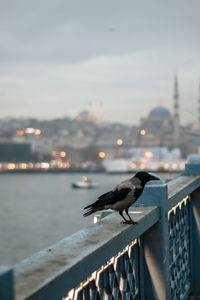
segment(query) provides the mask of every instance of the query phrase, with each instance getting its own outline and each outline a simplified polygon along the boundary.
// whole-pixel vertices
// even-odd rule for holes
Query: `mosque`
[[[124,147],[138,147],[142,148],[157,147],[166,147],[170,150],[176,148],[180,149],[182,157],[187,157],[187,155],[195,153],[200,153],[200,92],[199,90],[198,111],[198,128],[194,128],[190,126],[184,126],[180,124],[180,110],[179,101],[178,80],[176,75],[174,81],[174,89],[173,106],[171,111],[165,107],[160,105],[152,109],[146,117],[141,118],[139,126],[135,126],[130,133],[126,133],[126,129],[116,132],[108,128],[101,130],[101,127],[98,133],[98,140],[94,142],[96,146],[104,147],[104,151],[115,151],[117,136],[120,136],[123,140]],[[100,104],[99,111],[99,116],[96,118],[92,111],[91,103],[89,103],[88,109],[82,111],[76,116],[75,120],[79,122],[86,122],[98,125],[102,124],[103,108],[102,104]]]
[[[189,153],[197,153],[198,149],[200,145],[200,134],[199,129],[193,129],[187,126],[182,126],[180,123],[179,95],[178,88],[178,83],[177,76],[175,76],[174,85],[174,93],[173,114],[166,108],[162,106],[159,106],[151,110],[147,117],[140,120],[140,132],[143,132],[139,136],[139,143],[143,145],[143,147],[158,146],[166,146],[170,149],[175,148],[179,148],[184,156]],[[200,119],[200,98],[199,100],[199,121]]]
[[[141,123],[140,125],[141,131],[142,133],[140,137],[143,141],[144,146],[166,146],[173,145],[173,137],[174,119],[169,111],[169,110],[164,107],[160,106],[158,106],[150,111],[149,115],[145,118],[141,119]]]

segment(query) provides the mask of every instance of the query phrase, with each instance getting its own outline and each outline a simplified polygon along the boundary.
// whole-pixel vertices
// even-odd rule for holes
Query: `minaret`
[[[198,101],[198,126],[200,130],[200,81],[199,83],[199,93],[198,98],[199,96]]]
[[[179,140],[179,126],[180,122],[179,109],[179,105],[178,101],[179,99],[178,86],[178,82],[177,75],[175,75],[174,82],[174,146],[178,146]]]
[[[103,120],[103,104],[104,103],[100,102],[99,109],[99,123],[101,124]]]
[[[92,121],[92,103],[91,100],[88,104],[88,121]]]

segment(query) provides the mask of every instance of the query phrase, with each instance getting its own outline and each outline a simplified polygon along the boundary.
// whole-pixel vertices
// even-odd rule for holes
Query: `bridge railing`
[[[132,208],[132,218],[138,222],[135,226],[120,224],[121,218],[116,214],[111,214],[96,224],[83,229],[73,235],[62,240],[55,245],[37,253],[31,257],[21,262],[12,268],[0,268],[0,299],[11,300],[33,299],[31,300],[83,299],[87,300],[92,299],[158,299],[162,300],[177,299],[187,299],[190,293],[196,297],[200,294],[200,287],[199,282],[200,272],[200,157],[194,156],[189,160],[184,174],[165,184],[160,181],[155,181],[147,184],[141,197],[136,206]]]

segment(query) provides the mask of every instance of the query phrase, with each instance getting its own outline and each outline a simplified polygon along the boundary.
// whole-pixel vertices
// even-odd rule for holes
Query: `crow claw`
[[[130,226],[130,224],[134,225],[138,223],[137,222],[131,221],[130,221],[126,220],[128,221],[123,221],[120,223],[125,224],[129,224]]]

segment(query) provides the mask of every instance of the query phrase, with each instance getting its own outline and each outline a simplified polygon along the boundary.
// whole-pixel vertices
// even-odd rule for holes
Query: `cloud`
[[[105,120],[118,120],[122,122],[139,122],[140,117],[144,116],[151,108],[159,103],[172,109],[173,85],[174,73],[178,72],[182,107],[188,105],[188,100],[197,98],[200,63],[200,42],[198,38],[199,34],[200,22],[199,16],[200,2],[193,0],[189,2],[184,0],[162,2],[158,1],[117,1],[111,0],[93,1],[89,0],[69,1],[22,1],[0,0],[1,8],[0,19],[0,107],[2,116],[11,115],[37,116],[47,118],[65,115],[72,115],[86,107],[90,100],[97,106],[101,100],[104,104]],[[188,116],[187,121],[192,117]]]

